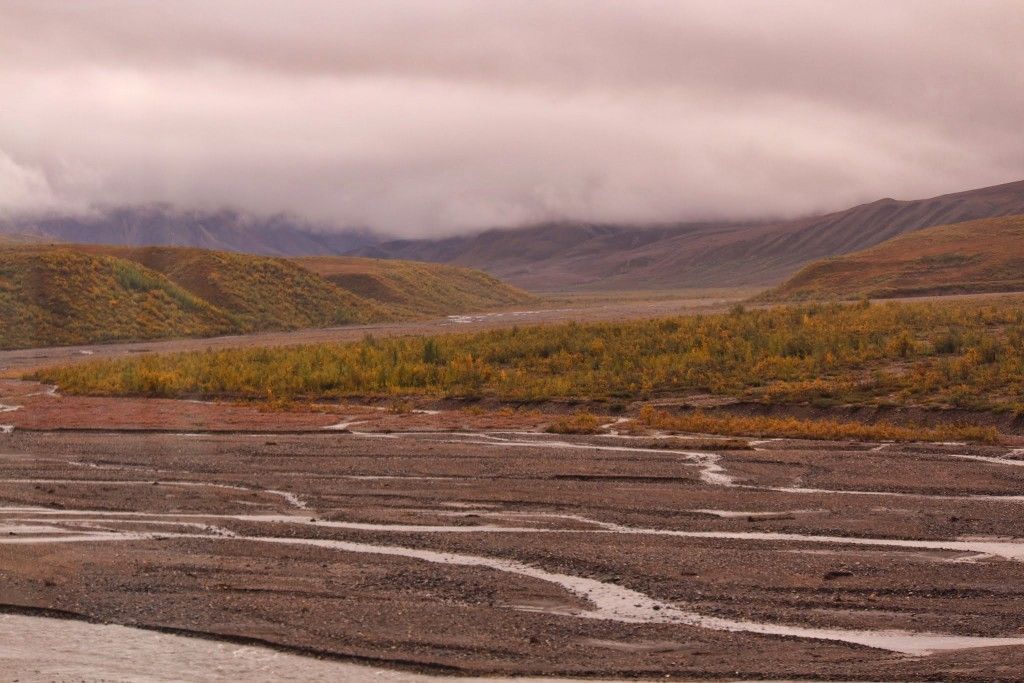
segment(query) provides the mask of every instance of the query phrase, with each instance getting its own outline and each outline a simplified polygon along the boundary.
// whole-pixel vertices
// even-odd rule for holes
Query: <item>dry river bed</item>
[[[707,437],[553,436],[520,430],[349,432],[315,427],[308,431],[249,433],[14,430],[0,436],[0,663],[0,678],[252,680],[394,680],[437,675],[593,678],[742,678],[1019,680],[1024,669],[1024,459],[1008,447],[759,441],[746,448]],[[186,639],[132,629],[112,633],[98,622],[203,637]],[[78,656],[52,644],[81,643]]]

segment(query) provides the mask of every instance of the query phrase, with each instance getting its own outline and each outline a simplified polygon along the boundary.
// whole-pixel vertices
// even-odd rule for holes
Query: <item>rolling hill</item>
[[[530,301],[532,297],[480,272],[446,266],[343,257],[294,260],[190,248],[8,243],[0,246],[0,348],[66,345],[334,326],[351,323],[421,318],[453,312],[469,312]]]
[[[964,293],[1024,291],[1024,214],[998,218],[983,219],[923,229],[888,240],[866,250],[817,262],[807,266],[786,282],[761,296],[760,300],[775,301],[901,297]]]
[[[346,255],[431,262],[479,269],[513,285],[534,291],[573,291],[745,287],[767,287],[779,284],[806,264],[824,258],[859,251],[904,233],[938,225],[1024,213],[1024,181],[917,200],[883,199],[833,213],[796,219],[735,222],[697,222],[648,225],[565,222],[483,231],[441,239],[388,240],[368,232],[310,224],[285,216],[257,217],[234,211],[192,211],[157,205],[100,209],[84,215],[37,215],[0,219],[0,232],[45,240],[127,245],[180,245],[277,256]]]
[[[694,223],[643,227],[562,223],[519,229],[502,229],[438,240],[401,240],[359,248],[353,253],[381,258],[401,258],[432,261],[478,268],[515,285],[537,291],[567,289],[574,290],[767,286],[778,283],[812,260],[859,251],[901,234],[928,227],[975,219],[1024,213],[1024,181],[920,200],[904,201],[885,199],[825,215],[792,220],[737,223]]]
[[[238,326],[227,312],[215,307],[176,285],[161,275],[128,261],[107,256],[86,254],[59,247],[8,247],[0,251],[0,348],[15,348],[178,336],[206,336],[236,331]]]
[[[341,288],[364,298],[381,303],[409,318],[446,315],[484,310],[536,301],[536,297],[508,285],[481,271],[439,264],[399,260],[384,260],[356,257],[315,256],[295,258],[293,262],[317,274]]]
[[[127,260],[164,275],[167,279],[213,305],[230,313],[242,331],[320,327],[356,322],[394,318],[398,312],[335,285],[286,259],[191,248],[80,246],[76,248],[86,253],[103,254]]]

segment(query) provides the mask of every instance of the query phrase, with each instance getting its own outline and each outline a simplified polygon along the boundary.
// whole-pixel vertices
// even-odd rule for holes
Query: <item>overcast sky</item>
[[[911,199],[1024,178],[1024,1],[826,1],[572,0],[260,1],[254,0],[2,0],[0,8],[0,205],[8,210],[164,201],[191,207],[235,207],[259,213],[284,211],[342,226],[366,226],[404,235],[430,235],[553,219],[652,221],[802,214],[890,196]]]

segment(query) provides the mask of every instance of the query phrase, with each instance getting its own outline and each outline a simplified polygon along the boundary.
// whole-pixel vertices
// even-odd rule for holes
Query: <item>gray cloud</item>
[[[1024,178],[1024,81],[1024,10],[1018,1],[736,1],[468,0],[325,2],[7,0],[0,9],[0,206],[10,209],[163,201],[204,208],[232,206],[256,212],[291,212],[311,219],[417,235],[562,218],[608,221],[647,221],[794,215],[887,196],[915,197]]]

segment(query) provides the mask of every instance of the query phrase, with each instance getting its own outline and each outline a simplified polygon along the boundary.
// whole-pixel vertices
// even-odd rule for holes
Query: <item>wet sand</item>
[[[412,673],[290,653],[266,647],[224,642],[109,624],[96,624],[77,620],[0,613],[0,643],[5,644],[0,654],[0,672],[21,681],[46,680],[108,681],[113,679],[143,683],[165,683],[200,680],[209,682],[266,681],[313,683],[358,683],[364,681],[404,683],[427,683],[445,680],[440,676]],[[570,679],[480,678],[460,678],[468,682],[564,683]]]
[[[436,431],[455,418],[444,413],[380,417],[424,427],[403,433],[381,432],[372,420],[344,431],[225,433],[35,432],[18,429],[0,439],[0,602],[9,610],[45,610],[123,625],[170,629],[415,674],[647,678],[747,678],[1017,680],[1024,665],[1024,467],[1008,447],[928,444],[896,445],[753,440],[750,448],[714,450],[713,439],[672,439],[670,448],[651,447],[657,438],[545,436],[520,428]]]

